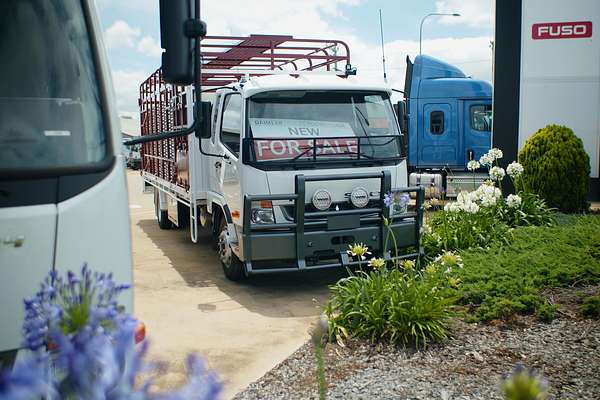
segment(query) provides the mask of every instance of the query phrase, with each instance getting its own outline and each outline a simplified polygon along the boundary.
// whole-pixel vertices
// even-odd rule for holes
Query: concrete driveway
[[[179,385],[185,377],[184,364],[187,352],[196,352],[204,357],[209,367],[216,370],[225,385],[224,398],[229,398],[265,373],[292,353],[308,338],[308,330],[327,300],[328,287],[343,275],[338,271],[324,271],[299,274],[283,274],[254,277],[244,283],[232,283],[225,278],[208,234],[202,231],[198,244],[191,242],[188,230],[160,230],[154,216],[153,195],[142,193],[142,182],[139,172],[128,171],[133,248],[135,295],[135,314],[145,322],[150,343],[149,359],[156,359],[166,362],[168,369],[157,380],[159,387],[165,389]]]

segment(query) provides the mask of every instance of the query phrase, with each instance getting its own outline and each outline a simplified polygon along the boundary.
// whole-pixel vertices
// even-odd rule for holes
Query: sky
[[[490,42],[493,38],[493,0],[202,0],[202,19],[206,22],[209,35],[285,34],[300,38],[323,38],[344,40],[350,47],[352,65],[357,68],[359,76],[373,78],[382,76],[382,59],[378,9],[382,10],[386,64],[388,83],[395,89],[403,90],[407,55],[413,60],[419,50],[419,25],[423,17],[431,12],[460,13],[459,17],[428,17],[423,26],[422,53],[430,55],[455,65],[474,78],[492,81],[492,53]],[[159,21],[159,0],[95,0],[99,12],[115,88],[119,113],[136,117],[138,112],[137,98],[140,83],[160,66]]]

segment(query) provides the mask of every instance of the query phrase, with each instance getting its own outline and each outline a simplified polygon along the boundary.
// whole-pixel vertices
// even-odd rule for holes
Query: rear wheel
[[[160,229],[166,230],[167,229],[171,229],[173,226],[172,222],[168,218],[168,210],[160,210],[159,191],[155,187],[154,194],[155,212]]]
[[[243,264],[235,254],[231,248],[230,239],[225,219],[223,217],[221,224],[217,245],[217,249],[224,273],[227,278],[233,281],[239,281],[245,279],[246,277]]]

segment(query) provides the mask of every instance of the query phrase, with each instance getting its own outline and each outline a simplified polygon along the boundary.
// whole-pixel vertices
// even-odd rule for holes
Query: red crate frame
[[[220,87],[237,81],[245,75],[259,76],[270,74],[274,71],[305,71],[322,70],[331,71],[339,63],[343,63],[343,68],[350,64],[350,51],[346,43],[338,40],[296,39],[291,36],[275,35],[252,35],[248,36],[208,36],[203,39],[201,46],[202,75],[201,80],[203,89]],[[188,125],[187,114],[187,99],[185,95],[185,87],[164,83],[162,70],[158,69],[153,73],[140,85],[139,98],[141,135],[144,136],[181,129]],[[143,144],[141,149],[142,167],[144,171],[183,188],[189,191],[189,181],[178,177],[177,153],[189,151],[187,136],[150,142]]]

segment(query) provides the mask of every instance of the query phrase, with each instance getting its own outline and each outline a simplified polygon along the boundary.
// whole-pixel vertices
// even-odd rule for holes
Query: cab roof
[[[346,77],[328,73],[314,72],[296,75],[290,75],[284,74],[255,77],[251,77],[245,82],[240,82],[235,84],[236,89],[242,93],[245,98],[249,97],[262,92],[278,90],[336,90],[359,91],[374,91],[392,94],[392,90],[386,83],[381,80],[373,80],[365,79],[352,75]]]

